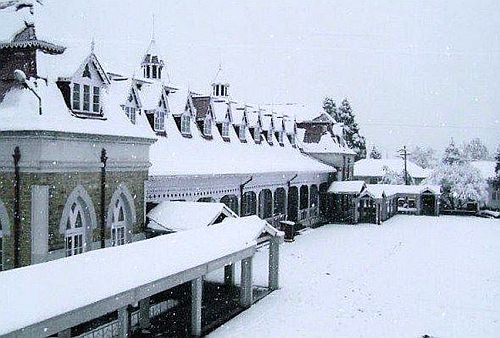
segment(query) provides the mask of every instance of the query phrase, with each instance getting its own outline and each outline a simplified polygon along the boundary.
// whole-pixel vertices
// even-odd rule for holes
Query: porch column
[[[191,335],[197,337],[201,336],[201,331],[202,327],[201,320],[202,312],[201,314],[202,298],[202,286],[203,288],[202,276],[191,281],[191,297],[192,295],[191,304]]]
[[[268,286],[271,291],[279,289],[279,255],[280,237],[275,236],[270,239],[269,244],[269,265]]]
[[[118,310],[118,336],[121,337],[129,337],[130,335],[130,313],[128,309],[128,305],[119,309]]]
[[[140,303],[139,304],[139,324],[141,329],[149,329],[150,327],[150,298],[148,297],[138,302]]]
[[[440,209],[439,196],[437,195],[435,195],[434,203],[435,211],[435,216],[439,216],[439,207]]]
[[[235,264],[233,263],[234,264],[226,265],[224,268],[224,284],[228,286],[234,286],[235,284]]]
[[[241,261],[241,276],[240,305],[244,307],[249,307],[253,304],[252,283],[252,262],[253,256],[246,258]]]
[[[356,224],[358,223],[360,215],[359,214],[359,199],[357,198],[353,198],[354,216],[354,218],[353,223]]]

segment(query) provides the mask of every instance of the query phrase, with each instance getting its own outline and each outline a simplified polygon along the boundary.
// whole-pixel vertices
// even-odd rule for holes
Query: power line
[[[421,128],[438,128],[461,129],[474,129],[495,130],[500,129],[500,125],[498,126],[490,126],[492,127],[484,126],[474,126],[470,125],[468,126],[450,125],[440,124],[442,125],[432,124],[409,124],[387,123],[366,123],[360,122],[359,125],[372,126],[379,126],[398,127]]]

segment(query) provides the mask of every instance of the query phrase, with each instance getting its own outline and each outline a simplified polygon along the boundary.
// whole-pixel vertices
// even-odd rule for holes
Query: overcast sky
[[[474,137],[481,137],[493,151],[500,142],[500,0],[461,0],[439,1],[426,0],[272,1],[171,1],[77,0],[67,1],[45,0],[45,6],[53,22],[53,33],[70,48],[81,49],[82,58],[88,53],[91,37],[96,39],[96,52],[114,72],[132,74],[151,38],[153,12],[155,14],[156,40],[167,63],[168,72],[174,84],[207,91],[221,60],[227,77],[231,80],[230,93],[238,100],[256,104],[293,102],[304,103],[319,112],[323,96],[331,96],[339,100],[349,97],[363,133],[371,144],[378,144],[390,157],[400,145],[426,145],[443,148],[453,136],[457,142]]]

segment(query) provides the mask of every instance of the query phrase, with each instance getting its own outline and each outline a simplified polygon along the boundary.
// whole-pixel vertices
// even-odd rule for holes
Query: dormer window
[[[156,111],[155,110],[154,121],[154,129],[157,131],[163,131],[164,129],[165,111],[160,109]]]
[[[190,134],[190,116],[186,114],[183,114],[181,117],[181,133],[186,134]]]
[[[129,118],[132,123],[132,124],[136,124],[136,108],[132,107],[124,106],[122,106],[122,108],[125,112],[128,118]]]
[[[270,128],[268,132],[268,143],[271,145],[273,145],[273,132],[274,134],[273,128]]]
[[[254,140],[256,143],[260,143],[261,137],[260,127],[255,127],[254,134]]]
[[[82,110],[88,112],[90,109],[90,86],[88,85],[84,85],[83,88],[84,88],[83,97],[83,106]]]
[[[100,88],[98,87],[93,87],[93,112],[95,113],[99,113],[100,111]]]
[[[73,83],[72,104],[72,109],[76,110],[80,110],[80,85],[76,83],[74,85]]]
[[[283,144],[283,133],[284,132],[280,131],[278,133],[278,142],[281,144]]]
[[[246,129],[245,125],[241,125],[239,129],[239,138],[241,141],[245,141],[246,139]]]
[[[225,121],[227,122],[223,122],[222,127],[222,137],[225,138],[229,138],[229,122]]]
[[[205,136],[211,136],[212,134],[211,124],[211,120],[207,115],[207,117],[204,122],[204,126],[203,131]]]
[[[294,147],[296,142],[295,138],[295,134],[291,134],[290,137],[290,142]]]

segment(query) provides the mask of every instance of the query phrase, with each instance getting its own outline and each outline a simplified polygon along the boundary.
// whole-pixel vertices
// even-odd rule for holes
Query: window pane
[[[93,112],[98,113],[100,112],[100,88],[98,87],[93,87]]]
[[[86,85],[84,85],[83,105],[83,110],[85,111],[89,111],[90,101],[90,86]]]
[[[75,110],[80,110],[80,85],[78,84],[74,84],[73,87],[73,99],[72,108]]]

